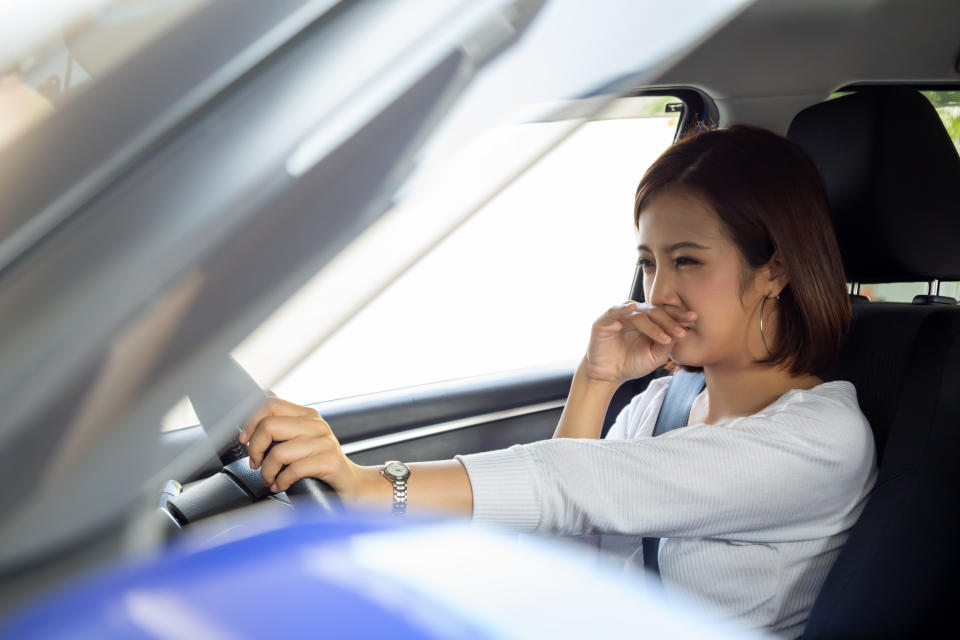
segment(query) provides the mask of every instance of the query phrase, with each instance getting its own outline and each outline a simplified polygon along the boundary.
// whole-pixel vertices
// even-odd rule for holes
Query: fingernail
[[[665,333],[661,333],[658,338],[660,342],[667,343],[669,343],[672,339],[669,335]]]
[[[276,483],[272,483],[270,486],[270,491],[273,493],[278,493],[278,487]]]

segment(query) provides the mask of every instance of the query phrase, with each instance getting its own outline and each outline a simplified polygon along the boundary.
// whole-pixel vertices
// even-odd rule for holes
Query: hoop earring
[[[766,301],[769,297],[765,296],[761,304],[760,315],[760,334],[762,343],[769,357],[773,355],[769,349],[769,348],[765,339],[763,324],[763,312]],[[780,298],[778,294],[775,298],[779,304]]]

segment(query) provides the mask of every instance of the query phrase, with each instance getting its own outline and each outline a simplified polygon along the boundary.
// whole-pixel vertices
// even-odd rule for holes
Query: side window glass
[[[635,189],[644,171],[675,138],[683,106],[677,98],[645,96],[619,99],[591,122],[587,122],[530,167],[344,325],[272,388],[278,395],[301,404],[440,381],[578,360],[585,349],[592,321],[610,306],[628,298],[636,257],[632,212]],[[494,171],[523,140],[558,122],[512,125],[509,145],[468,163],[471,172]],[[242,362],[256,376],[257,362]],[[403,232],[416,235],[416,227]]]
[[[928,282],[908,282],[901,283],[861,284],[860,294],[868,297],[871,301],[886,302],[911,302],[916,295],[924,295],[928,293]],[[960,282],[940,282],[939,295],[960,299]]]
[[[952,140],[959,153],[960,151],[960,91],[920,91],[932,104],[935,108]]]

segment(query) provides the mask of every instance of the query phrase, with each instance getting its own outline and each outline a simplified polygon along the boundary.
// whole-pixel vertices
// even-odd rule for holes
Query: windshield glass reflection
[[[104,75],[144,46],[169,30],[208,0],[61,0],[57,2],[36,3],[10,2],[0,4],[5,17],[0,22],[0,151],[44,120],[91,85],[92,81]],[[60,19],[53,21],[48,17],[52,10]]]

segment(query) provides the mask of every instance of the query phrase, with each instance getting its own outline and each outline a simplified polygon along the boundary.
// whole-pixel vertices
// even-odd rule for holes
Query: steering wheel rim
[[[324,512],[330,514],[339,513],[342,509],[342,505],[334,489],[327,484],[315,478],[304,478],[295,482],[285,493],[291,498],[304,496],[303,501],[309,500],[318,506]],[[249,456],[243,456],[224,466],[222,472],[228,475],[257,501],[261,500],[272,494],[263,479],[260,471],[251,469],[249,463]],[[294,502],[301,500],[290,500]]]
[[[267,395],[243,367],[230,356],[222,360],[212,375],[206,376],[188,395],[202,428],[209,434],[205,426],[219,424],[236,406],[248,403],[253,396],[266,400]],[[263,480],[260,471],[250,469],[247,447],[237,440],[242,425],[237,425],[230,441],[217,452],[224,466],[222,471],[236,481],[258,501],[271,494]],[[316,478],[302,478],[291,485],[286,492],[291,498],[303,496],[327,514],[336,514],[343,508],[334,488]]]

